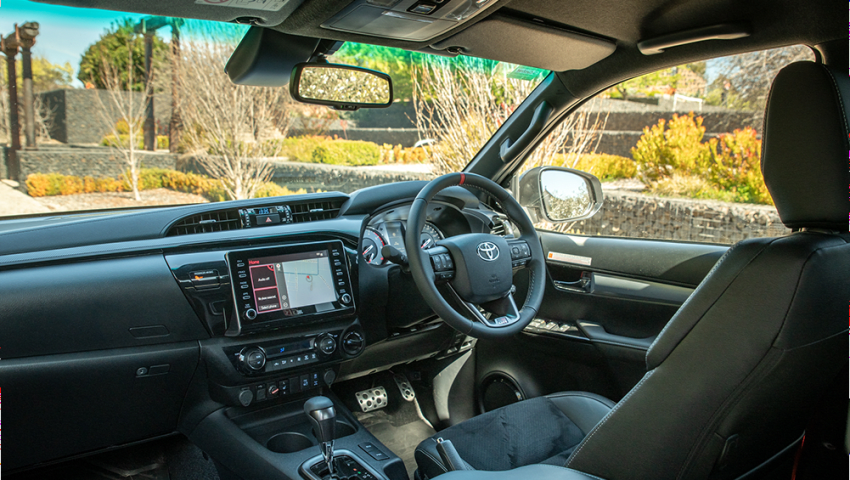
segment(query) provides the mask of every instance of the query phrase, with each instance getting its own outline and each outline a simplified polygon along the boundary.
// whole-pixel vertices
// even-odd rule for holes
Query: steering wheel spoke
[[[509,326],[517,322],[520,318],[520,314],[513,297],[513,288],[509,294],[504,297],[480,306],[465,300],[459,295],[451,285],[447,286],[452,295],[459,304],[463,306],[474,319],[488,327],[495,328],[501,328]],[[487,317],[481,312],[481,307],[492,315]]]

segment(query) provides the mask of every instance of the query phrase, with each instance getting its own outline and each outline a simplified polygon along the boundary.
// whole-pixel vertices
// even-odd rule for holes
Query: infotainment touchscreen
[[[328,250],[308,252],[248,259],[250,277],[257,313],[262,314],[287,309],[311,307],[317,312],[331,310],[337,298]]]
[[[354,311],[354,307],[344,248],[340,241],[322,242],[233,251],[227,254],[237,315],[237,323],[228,327],[229,334],[236,334],[270,326],[277,320],[294,321],[299,318],[313,318],[343,314]]]

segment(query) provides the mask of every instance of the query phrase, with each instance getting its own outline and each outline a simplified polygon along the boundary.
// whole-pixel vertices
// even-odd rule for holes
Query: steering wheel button
[[[443,263],[443,259],[441,255],[437,255],[433,257],[432,256],[434,266],[436,271],[442,271],[444,267]]]

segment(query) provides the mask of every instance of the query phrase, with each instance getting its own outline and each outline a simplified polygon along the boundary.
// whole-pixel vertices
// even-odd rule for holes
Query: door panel
[[[508,341],[478,341],[478,385],[500,371],[514,379],[525,396],[529,397],[567,390],[591,391],[619,401],[645,373],[645,354],[653,340],[729,247],[723,246],[638,239],[602,237],[587,237],[541,232],[540,236],[547,259],[548,278],[543,303],[537,318],[523,333]],[[527,288],[527,275],[521,271],[514,278],[519,292]]]

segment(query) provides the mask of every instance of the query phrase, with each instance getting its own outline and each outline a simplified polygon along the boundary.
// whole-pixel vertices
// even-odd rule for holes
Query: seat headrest
[[[844,151],[850,151],[847,102],[850,102],[850,79],[847,74],[812,62],[798,62],[783,68],[775,78],[768,98],[765,120],[761,166],[766,185],[775,203],[779,215],[784,224],[790,228],[820,228],[847,232],[848,197],[848,167],[844,159]]]

